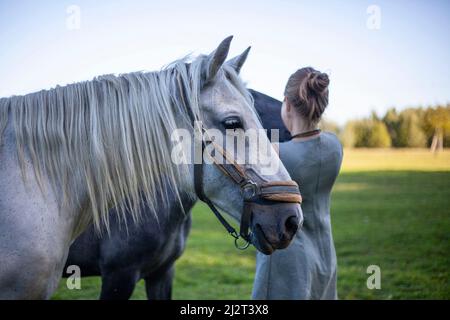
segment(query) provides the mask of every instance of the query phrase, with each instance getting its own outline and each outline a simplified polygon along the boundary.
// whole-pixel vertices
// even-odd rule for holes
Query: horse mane
[[[188,122],[193,117],[199,120],[199,98],[202,85],[202,65],[207,56],[200,56],[188,63],[186,58],[175,61],[160,71],[152,72],[137,72],[119,75],[108,75],[97,77],[90,81],[81,82],[25,95],[0,99],[0,142],[8,121],[12,121],[15,134],[19,164],[24,175],[25,155],[30,159],[36,179],[41,189],[45,189],[44,177],[48,177],[51,187],[60,194],[60,206],[66,204],[74,208],[80,207],[77,184],[81,184],[88,193],[89,208],[92,212],[95,225],[98,229],[103,223],[109,231],[109,209],[116,206],[119,217],[130,211],[134,220],[138,220],[143,196],[154,213],[156,201],[164,188],[173,188],[178,196],[178,186],[182,176],[187,174],[187,167],[174,165],[171,160],[171,147],[170,136],[177,127],[177,117],[184,117]],[[224,64],[221,72],[225,72],[229,81],[246,97],[250,96],[234,69]],[[162,200],[169,203],[167,198]]]

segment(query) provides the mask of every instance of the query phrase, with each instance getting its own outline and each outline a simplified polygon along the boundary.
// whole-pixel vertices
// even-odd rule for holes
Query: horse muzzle
[[[277,202],[260,204],[262,203],[254,202],[249,205],[248,211],[251,210],[250,227],[251,231],[250,240],[253,245],[261,252],[267,255],[271,254],[278,249],[283,249],[288,246],[303,223],[303,216],[300,204],[296,203],[283,203]]]

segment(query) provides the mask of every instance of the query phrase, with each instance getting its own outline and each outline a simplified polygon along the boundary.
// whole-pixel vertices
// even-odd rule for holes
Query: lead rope
[[[219,221],[224,226],[227,231],[234,239],[234,243],[236,248],[240,250],[244,250],[248,248],[250,244],[250,243],[249,239],[246,239],[238,234],[236,230],[228,223],[218,210],[207,197],[204,201],[209,207],[213,212]],[[238,242],[241,237],[242,238],[246,241],[245,242],[242,246]]]

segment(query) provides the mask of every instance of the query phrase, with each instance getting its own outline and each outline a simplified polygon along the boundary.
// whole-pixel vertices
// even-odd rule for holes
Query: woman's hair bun
[[[328,76],[326,73],[322,73],[318,71],[313,71],[315,72],[311,72],[308,76],[307,83],[308,88],[313,91],[317,94],[321,94],[322,93],[328,88],[330,81]]]
[[[328,88],[330,81],[328,75],[320,72],[311,67],[306,67],[297,70],[295,73],[291,75],[286,85],[285,92],[285,97],[303,117],[313,123],[317,123],[320,119],[328,104],[328,99],[329,93]]]

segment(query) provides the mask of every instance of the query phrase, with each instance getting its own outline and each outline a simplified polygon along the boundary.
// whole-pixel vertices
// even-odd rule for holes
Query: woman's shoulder
[[[335,133],[327,131],[322,131],[321,135],[325,138],[330,140],[331,141],[340,145],[340,143],[339,139]]]
[[[321,139],[324,141],[329,145],[333,145],[339,149],[342,149],[342,145],[339,139],[335,133],[325,131],[321,133]]]
[[[332,156],[335,158],[339,161],[341,161],[343,156],[343,148],[341,143],[338,137],[334,133],[330,132],[322,132],[321,137],[321,144],[323,147],[323,154],[329,154],[327,155]]]

